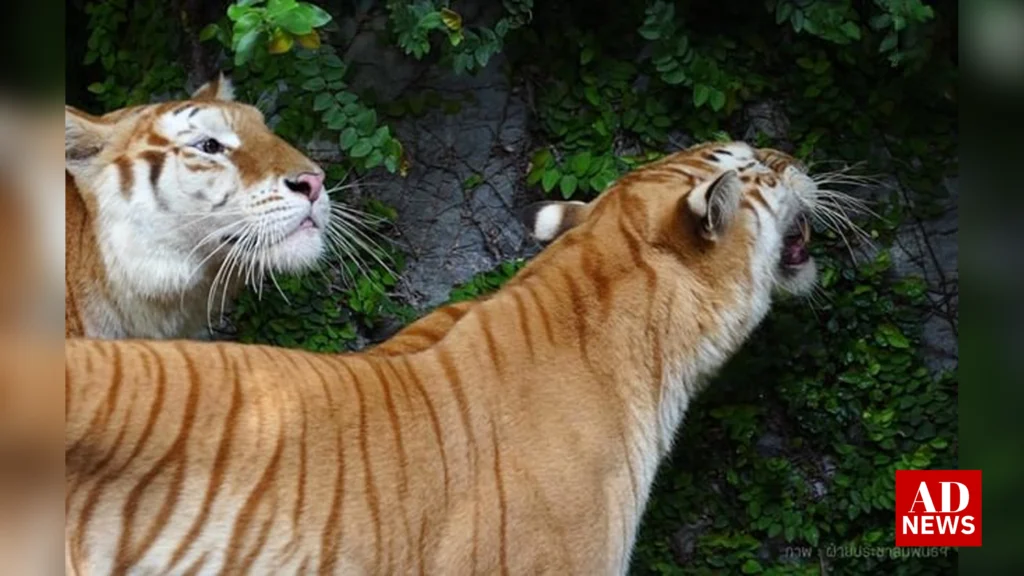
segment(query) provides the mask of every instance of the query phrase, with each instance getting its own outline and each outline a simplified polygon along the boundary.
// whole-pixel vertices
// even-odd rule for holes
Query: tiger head
[[[811,219],[827,211],[836,215],[839,210],[818,186],[799,161],[774,149],[757,149],[743,142],[703,144],[674,154],[629,173],[592,202],[543,202],[530,206],[524,214],[527,226],[540,242],[570,240],[564,236],[590,237],[609,245],[619,245],[617,258],[635,262],[635,266],[650,264],[660,273],[672,270],[684,273],[704,286],[716,286],[736,295],[735,303],[757,302],[755,316],[765,313],[773,294],[809,295],[816,285],[817,265],[808,250],[811,233]]]
[[[189,289],[221,269],[259,279],[265,271],[295,272],[309,268],[324,254],[331,207],[324,185],[324,171],[314,162],[269,130],[259,109],[234,101],[232,85],[222,76],[200,88],[189,100],[136,106],[95,117],[65,106],[66,169],[91,203],[100,243],[108,247],[104,258],[135,269],[136,291],[156,294]]]

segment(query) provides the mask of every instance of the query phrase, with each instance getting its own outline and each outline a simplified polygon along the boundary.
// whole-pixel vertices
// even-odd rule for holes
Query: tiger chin
[[[335,355],[235,343],[98,341],[71,339],[66,344],[66,563],[70,574],[144,573],[361,574],[627,574],[638,529],[659,465],[669,453],[690,401],[757,328],[779,292],[808,293],[816,279],[809,222],[820,210],[822,192],[792,157],[736,142],[695,147],[628,173],[592,202],[545,202],[525,210],[525,226],[547,246],[502,288],[485,299],[442,307],[367,353]]]
[[[129,107],[98,117],[65,106],[66,293],[65,336],[104,338],[204,338],[211,319],[247,284],[257,285],[269,274],[311,270],[325,253],[332,206],[323,185],[324,170],[267,128],[262,113],[254,107],[234,101],[232,84],[222,75],[197,90],[188,100]]]

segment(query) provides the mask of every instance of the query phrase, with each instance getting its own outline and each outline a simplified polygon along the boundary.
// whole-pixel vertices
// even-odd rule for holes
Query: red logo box
[[[973,547],[982,545],[982,479],[980,470],[897,470],[895,474],[896,546],[901,547],[921,546],[930,547]]]

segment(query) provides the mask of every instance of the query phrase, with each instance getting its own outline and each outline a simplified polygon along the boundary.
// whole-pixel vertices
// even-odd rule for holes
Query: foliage
[[[515,275],[526,263],[522,258],[503,262],[492,270],[479,273],[466,282],[453,287],[449,297],[448,303],[453,303],[475,299],[488,294],[496,290]]]
[[[289,53],[296,41],[304,48],[315,50],[322,44],[316,30],[330,22],[331,16],[321,8],[309,3],[292,0],[268,0],[266,8],[260,7],[264,0],[240,0],[228,8],[227,14],[233,25],[230,40],[236,66],[242,66],[248,62],[259,52],[258,47],[264,45],[269,54]],[[224,29],[214,24],[209,24],[200,35],[201,40],[219,36],[224,40]]]
[[[229,22],[209,25],[204,31],[204,37],[217,39],[234,53],[235,70],[232,76],[243,88],[245,94],[255,102],[278,94],[280,120],[275,130],[283,137],[293,141],[308,140],[315,137],[335,142],[346,155],[340,166],[361,173],[383,165],[391,173],[407,171],[401,143],[393,137],[388,126],[380,124],[376,110],[361,101],[344,80],[348,68],[331,45],[321,43],[319,30],[332,20],[329,14],[310,4],[293,0],[270,0],[265,8],[261,8],[262,0],[242,0],[227,9]]]
[[[377,251],[341,261],[334,257],[322,268],[334,274],[318,273],[278,277],[261,292],[247,292],[240,297],[232,314],[239,342],[259,343],[324,352],[356,351],[365,342],[360,335],[374,332],[383,321],[394,318],[407,323],[415,317],[413,311],[395,300],[391,295],[397,283],[397,273],[391,269],[401,270],[404,258],[393,249]],[[377,266],[366,265],[367,261],[379,261]]]
[[[100,66],[99,79],[88,86],[88,91],[95,95],[104,110],[111,110],[126,106],[147,103],[157,94],[164,92],[183,94],[185,71],[175,54],[175,48],[181,48],[181,34],[175,20],[165,18],[166,3],[162,0],[139,0],[132,3],[131,11],[132,19],[128,19],[128,0],[108,0],[87,3],[85,10],[88,17],[89,36],[83,62],[86,65]]]
[[[491,27],[480,26],[475,28],[464,27],[461,15],[450,8],[448,0],[388,0],[387,5],[391,24],[399,47],[407,54],[420,60],[431,51],[430,34],[436,31],[444,34],[447,40],[442,61],[457,73],[472,72],[485,67],[493,56],[501,51],[506,36],[529,21],[533,2],[529,0],[503,0],[505,14]]]
[[[336,181],[377,170],[404,175],[409,164],[389,122],[436,108],[453,115],[477,104],[463,95],[414,90],[386,103],[352,88],[345,46],[351,40],[341,23],[361,26],[371,15],[385,19],[380,36],[408,57],[457,74],[474,74],[504,53],[513,84],[525,86],[537,129],[524,181],[536,195],[584,201],[593,198],[628,170],[696,141],[736,138],[785,149],[812,163],[865,162],[864,171],[893,174],[913,202],[892,195],[874,208],[885,218],[860,221],[883,250],[901,221],[932,216],[944,191],[940,180],[957,168],[955,2],[911,0],[784,0],[708,2],[653,0],[610,2],[505,0],[484,18],[449,0],[402,0],[314,3],[290,0],[238,0],[200,34],[207,48],[222,51],[243,100],[259,104],[277,133],[294,143],[327,142],[329,178]],[[869,262],[851,263],[841,238],[819,233],[815,252],[822,266],[822,290],[813,304],[783,302],[726,371],[691,406],[670,463],[661,469],[634,555],[634,574],[926,574],[955,572],[955,551],[923,559],[870,555],[893,544],[893,469],[956,467],[956,375],[931,376],[922,366],[919,334],[924,292],[920,281],[895,279],[885,251]],[[364,343],[362,334],[388,319],[410,321],[415,314],[392,297],[403,256],[387,246],[376,253],[394,272],[364,252],[365,267],[329,261],[324,274],[285,279],[240,299],[234,319],[240,340],[327,351],[356,349]],[[88,87],[104,110],[180,94],[186,75],[178,56],[187,37],[171,3],[150,0],[90,2],[86,62],[95,81]],[[450,302],[476,298],[498,288],[524,265],[513,260],[453,288]],[[751,121],[754,106],[769,102],[790,120],[781,131]],[[393,209],[369,203],[362,207],[393,220]],[[480,174],[462,182],[467,191],[480,184]]]

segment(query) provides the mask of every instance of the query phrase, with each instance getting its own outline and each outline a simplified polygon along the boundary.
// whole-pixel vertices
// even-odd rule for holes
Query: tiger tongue
[[[800,236],[786,238],[783,248],[782,259],[783,264],[790,266],[798,266],[803,264],[809,260],[809,256],[804,239]]]

